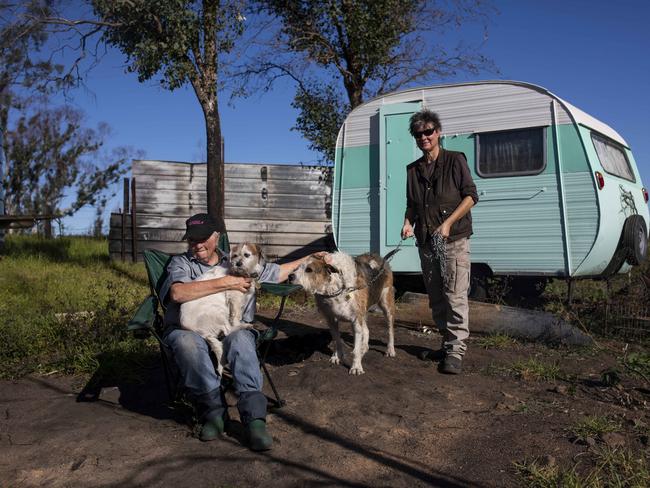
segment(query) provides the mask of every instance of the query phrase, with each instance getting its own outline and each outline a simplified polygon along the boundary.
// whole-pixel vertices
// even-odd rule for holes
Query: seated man
[[[199,438],[204,441],[215,440],[224,430],[225,400],[220,385],[220,378],[210,360],[208,343],[195,332],[181,329],[179,323],[180,305],[185,302],[228,290],[238,290],[245,293],[252,285],[250,278],[231,276],[202,281],[193,281],[209,269],[227,259],[217,248],[220,233],[225,231],[225,223],[206,214],[197,214],[186,220],[186,232],[183,238],[188,241],[189,249],[187,253],[174,256],[168,266],[168,276],[159,293],[167,307],[164,319],[165,328],[163,339],[171,349],[185,387],[196,406],[202,426]],[[252,329],[243,329],[230,334],[223,340],[224,356],[231,369],[235,387],[239,397],[237,405],[242,423],[245,425],[249,447],[255,451],[269,450],[273,441],[266,429],[267,400],[262,391],[262,376],[256,352],[256,331]],[[282,283],[306,258],[282,264],[267,263],[259,277],[259,281]],[[255,305],[254,299],[244,305],[243,320],[251,323],[254,319]]]

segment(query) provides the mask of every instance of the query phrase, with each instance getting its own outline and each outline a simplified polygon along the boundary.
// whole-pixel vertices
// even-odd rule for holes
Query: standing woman
[[[423,155],[407,166],[407,206],[401,235],[403,239],[412,236],[416,237],[424,280],[428,294],[433,319],[443,337],[442,350],[429,352],[425,357],[433,359],[444,359],[441,368],[442,373],[459,374],[462,369],[462,360],[466,350],[465,342],[469,336],[468,317],[468,292],[470,280],[470,248],[469,237],[473,233],[470,209],[478,202],[478,196],[464,153],[442,149],[439,144],[441,124],[437,113],[424,109],[411,116],[409,129]]]

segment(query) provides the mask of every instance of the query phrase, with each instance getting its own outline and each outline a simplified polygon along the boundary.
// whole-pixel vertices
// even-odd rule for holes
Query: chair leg
[[[275,408],[281,408],[286,405],[286,401],[280,398],[280,396],[275,386],[271,376],[267,368],[265,363],[262,363],[262,367],[264,372],[271,387],[275,397],[275,401],[276,405]]]
[[[159,344],[161,359],[163,365],[163,369],[165,377],[165,381],[170,402],[174,402],[177,398],[176,397],[177,390],[176,385],[177,382],[173,381],[172,377],[173,375],[172,371],[172,366],[166,350],[167,346],[163,341],[161,337],[154,331],[153,334],[157,340]]]
[[[161,360],[162,360],[165,379],[169,400],[173,402],[176,400],[175,395],[175,389],[172,383],[172,378],[171,365],[164,349],[164,345],[161,344],[160,347]]]
[[[270,342],[265,347],[260,362],[263,370],[271,387],[275,397],[276,408],[281,408],[286,405],[286,401],[281,398],[277,390],[270,374],[267,368],[266,363],[266,359],[268,352],[270,348]],[[276,328],[279,321],[283,312],[287,296],[282,296],[281,302],[279,310],[272,322],[272,328]]]

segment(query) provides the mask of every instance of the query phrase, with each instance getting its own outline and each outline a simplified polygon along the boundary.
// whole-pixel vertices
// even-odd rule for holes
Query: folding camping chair
[[[144,257],[151,293],[141,304],[127,326],[128,330],[133,332],[136,337],[145,338],[151,335],[156,338],[159,344],[168,393],[170,400],[177,400],[179,391],[179,378],[174,366],[170,348],[162,340],[164,305],[159,292],[167,276],[167,266],[173,256],[158,250],[144,250]],[[277,336],[277,326],[282,315],[287,297],[302,287],[298,285],[267,283],[261,283],[261,289],[266,292],[281,297],[280,307],[270,326],[264,331],[259,334],[257,341],[257,350],[261,365],[274,394],[277,409],[284,406],[286,402],[281,399],[265,363],[271,340]],[[218,245],[219,249],[224,253],[229,253],[229,241],[226,233],[222,233]]]

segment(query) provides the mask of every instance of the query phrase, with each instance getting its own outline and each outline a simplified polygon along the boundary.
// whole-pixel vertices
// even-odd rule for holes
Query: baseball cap
[[[186,231],[181,240],[187,240],[200,241],[208,239],[213,232],[218,232],[220,233],[225,231],[225,226],[223,220],[220,218],[215,218],[206,213],[200,213],[192,216],[186,220]]]

